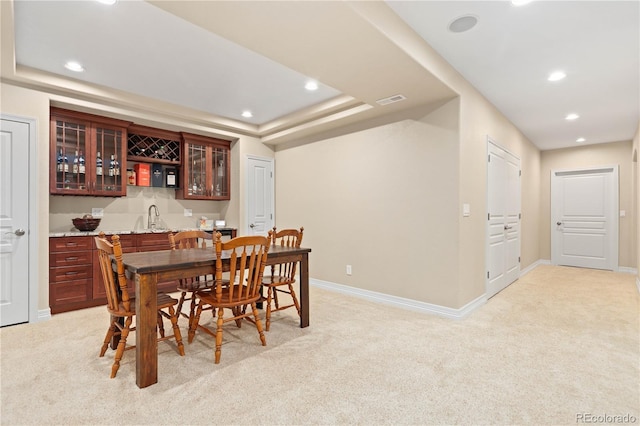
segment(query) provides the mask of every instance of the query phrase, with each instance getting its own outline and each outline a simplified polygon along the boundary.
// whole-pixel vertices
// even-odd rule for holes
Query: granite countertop
[[[199,228],[194,227],[192,228],[169,228],[126,230],[105,230],[97,229],[93,231],[88,231],[86,232],[74,230],[67,231],[51,232],[49,233],[49,237],[59,237],[82,236],[97,236],[101,232],[105,232],[105,234],[116,234],[120,235],[127,234],[161,233],[176,232],[191,230],[199,230]],[[233,228],[219,228],[220,230],[227,229],[235,229]]]

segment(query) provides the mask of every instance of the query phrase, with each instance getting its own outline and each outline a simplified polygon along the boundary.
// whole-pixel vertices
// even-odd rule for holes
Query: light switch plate
[[[626,215],[626,211],[624,210],[620,210],[620,217],[625,217]]]
[[[103,216],[103,208],[92,208],[92,213],[91,213],[94,218],[102,218]]]
[[[192,209],[184,209],[184,216],[187,217],[191,217],[192,215]]]
[[[463,217],[467,217],[470,216],[470,204],[464,203],[463,206]]]

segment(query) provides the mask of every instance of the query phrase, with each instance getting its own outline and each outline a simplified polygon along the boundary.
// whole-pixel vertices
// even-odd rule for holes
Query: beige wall
[[[551,212],[550,208],[551,200],[550,192],[551,186],[551,171],[592,167],[610,165],[619,165],[619,209],[625,211],[626,215],[619,218],[619,266],[635,268],[637,264],[635,250],[636,242],[634,238],[636,217],[633,192],[632,141],[625,141],[612,143],[589,145],[563,149],[543,151],[541,157],[541,183],[542,195],[540,205],[540,216],[541,222],[539,239],[540,243],[540,258],[545,259],[551,259],[551,248],[550,235],[551,229],[550,220]]]
[[[288,149],[279,149],[276,153],[276,224],[280,227],[305,227],[304,244],[313,248],[310,274],[313,278],[458,309],[485,293],[486,256],[486,176],[487,135],[520,158],[522,166],[522,268],[539,259],[539,151],[489,103],[469,86],[463,86],[463,96],[419,118],[414,117]],[[471,217],[462,217],[462,203],[471,204]],[[348,277],[344,271],[347,264],[353,265],[353,275]]]
[[[522,178],[521,267],[526,268],[539,258],[538,234],[540,225],[538,211],[540,192],[539,168],[540,152],[532,143],[447,62],[415,33],[406,31],[404,26],[399,24],[395,27],[384,26],[385,34],[423,67],[460,95],[459,140],[457,165],[459,176],[458,192],[455,196],[459,215],[463,202],[471,205],[471,216],[459,221],[458,238],[459,249],[457,262],[459,272],[457,298],[450,306],[457,308],[483,295],[485,291],[486,263],[485,249],[486,245],[486,217],[487,135],[521,160]]]
[[[310,274],[313,278],[439,305],[452,306],[456,304],[458,281],[458,225],[459,219],[457,202],[458,182],[458,103],[457,99],[419,118],[403,120],[276,152],[276,226],[281,227],[305,227],[303,245],[312,248]],[[346,276],[346,264],[352,265],[354,275]]]
[[[90,212],[93,206],[103,208],[105,216],[99,229],[112,230],[139,229],[146,227],[146,216],[149,205],[157,203],[164,224],[169,227],[193,227],[197,217],[204,215],[210,218],[225,218],[229,226],[238,227],[240,233],[244,214],[242,201],[245,196],[244,181],[245,156],[251,154],[269,158],[274,156],[273,150],[251,137],[218,131],[209,135],[234,140],[231,147],[232,170],[231,201],[212,201],[176,200],[172,190],[157,188],[129,188],[127,197],[119,198],[56,196],[49,196],[49,109],[51,104],[124,119],[146,125],[172,129],[177,128],[206,135],[211,130],[177,119],[170,119],[134,109],[130,110],[95,104],[81,100],[52,95],[3,83],[0,87],[0,113],[36,119],[37,126],[37,144],[38,192],[36,196],[38,205],[38,255],[40,267],[38,274],[39,293],[38,298],[38,310],[44,310],[49,308],[48,291],[48,244],[49,232],[70,231],[71,218]],[[184,217],[183,208],[191,208],[194,216],[190,218]]]
[[[470,203],[472,215],[461,222],[459,268],[461,273],[458,306],[462,306],[472,300],[484,294],[486,286],[486,258],[487,170],[487,136],[520,159],[522,172],[521,183],[521,268],[525,268],[539,259],[538,231],[540,226],[537,212],[540,194],[539,168],[540,151],[491,104],[466,82],[452,75],[450,81],[462,93],[460,155],[460,194],[459,203]]]
[[[640,140],[640,119],[639,121],[639,126],[633,140],[632,166],[633,186],[632,192],[633,196],[633,204],[635,211],[635,233],[634,231],[635,239],[635,258],[636,262],[635,265],[638,270],[636,281],[639,291],[640,289],[640,172],[638,162],[639,162]]]
[[[522,205],[521,264],[523,269],[539,259],[540,152],[530,141],[432,49],[415,35],[385,27],[386,35],[399,40],[398,45],[406,47],[406,52],[460,95],[458,100],[422,117],[399,118],[391,124],[338,136],[328,136],[323,141],[276,150],[276,224],[280,227],[305,226],[305,243],[313,248],[311,277],[459,309],[485,293],[486,261],[486,215],[487,135],[522,160]],[[434,176],[427,171],[418,177],[426,179],[422,193],[429,197],[427,206],[411,194],[416,178],[407,171],[422,169],[447,170],[446,175]],[[394,253],[388,261],[382,252],[385,241],[405,243],[404,252],[423,256],[416,262],[401,262],[402,255]],[[366,162],[376,164],[377,156],[387,158],[386,163],[403,164],[381,183],[380,170],[366,170]],[[457,122],[458,130],[450,129],[451,137],[457,138],[451,151],[441,152],[442,137],[437,133],[450,125]],[[381,270],[397,267],[399,262],[404,268],[397,277],[387,277]],[[302,203],[286,195],[296,189],[304,194]],[[463,218],[461,212],[463,202],[471,205],[471,216]],[[312,171],[329,176],[316,182],[309,178]],[[364,265],[381,265],[372,272],[360,271]],[[345,275],[345,264],[353,264],[353,276]],[[390,195],[382,193],[375,184],[394,190]],[[405,155],[391,147],[409,148],[411,155]],[[425,219],[444,218],[439,227]],[[418,141],[421,151],[411,151],[411,144]],[[407,129],[415,129],[411,137],[407,139]],[[336,247],[337,238],[346,248]],[[427,210],[414,211],[414,206]]]

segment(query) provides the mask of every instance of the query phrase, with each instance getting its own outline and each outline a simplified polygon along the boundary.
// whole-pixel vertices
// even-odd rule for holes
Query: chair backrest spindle
[[[129,293],[127,287],[124,266],[122,260],[122,250],[119,237],[118,235],[113,235],[111,244],[107,239],[105,234],[102,231],[95,239],[95,243],[98,250],[98,254],[101,267],[102,276],[107,296],[107,302],[110,309],[114,310],[118,310],[121,302],[126,312],[131,310]],[[113,271],[111,256],[114,256],[116,261],[116,272]]]
[[[220,233],[216,233],[215,249],[216,253],[216,299],[220,302],[232,303],[244,299],[249,299],[259,294],[264,268],[267,258],[270,238],[259,236],[245,236],[237,237],[226,242],[222,242]],[[226,300],[222,300],[223,288],[227,288],[222,278],[223,268],[222,256],[224,251],[229,253],[229,289],[225,292]]]

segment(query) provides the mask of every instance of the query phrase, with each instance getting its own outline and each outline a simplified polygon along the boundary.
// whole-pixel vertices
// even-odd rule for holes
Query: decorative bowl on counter
[[[74,227],[81,231],[87,232],[88,231],[93,231],[100,225],[101,218],[74,218],[72,220]]]

